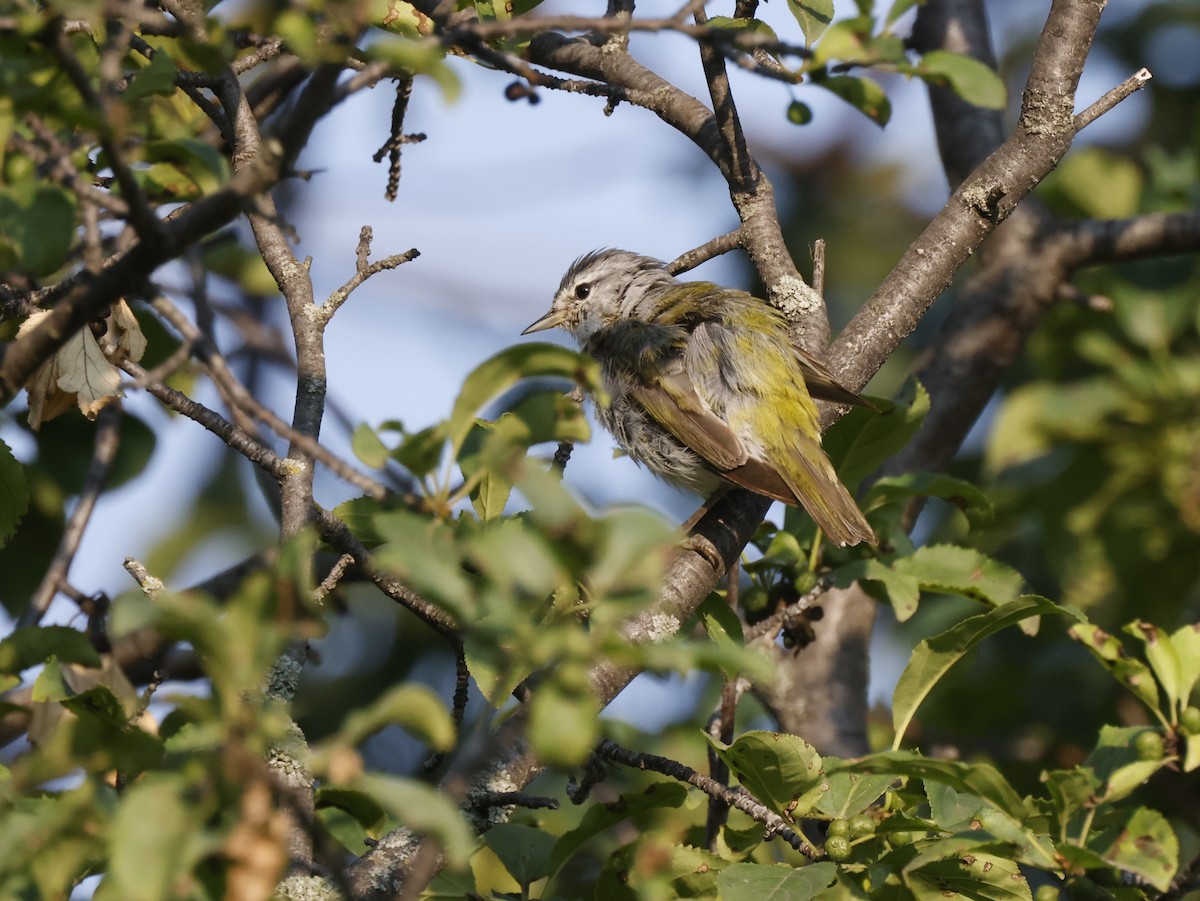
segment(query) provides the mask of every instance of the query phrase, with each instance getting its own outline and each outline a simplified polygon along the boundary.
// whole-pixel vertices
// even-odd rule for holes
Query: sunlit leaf
[[[942,50],[933,50],[923,55],[915,71],[923,78],[934,83],[945,81],[963,99],[976,106],[988,109],[1004,109],[1007,102],[1007,92],[1004,82],[994,70],[984,63],[969,56]]]
[[[798,816],[815,806],[820,796],[812,798],[811,803],[801,809],[795,806],[795,802],[810,789],[818,785],[823,774],[821,757],[812,746],[798,736],[762,731],[752,731],[743,734],[728,746],[704,733],[708,742],[750,793],[777,813]]]
[[[1090,836],[1086,847],[1120,870],[1135,874],[1163,893],[1167,891],[1178,869],[1179,841],[1165,817],[1159,812],[1144,807],[1131,811],[1122,811],[1116,814],[1116,820]]]
[[[492,827],[484,837],[485,844],[498,858],[515,881],[524,888],[551,874],[551,856],[556,843],[555,836],[543,830],[520,824],[503,823]]]
[[[788,7],[798,23],[805,38],[806,44],[811,44],[816,41],[830,24],[833,18],[834,6],[833,0],[788,0]]]
[[[891,104],[879,83],[869,78],[837,75],[824,78],[815,83],[839,97],[881,127],[887,125],[891,115]]]
[[[781,865],[769,865],[750,863],[737,863],[722,870],[715,878],[723,901],[805,901],[816,896],[836,880],[837,868],[835,864],[825,861],[798,868]]]
[[[900,677],[893,695],[893,724],[895,732],[893,747],[898,748],[917,709],[933,687],[954,664],[986,638],[1007,627],[1033,616],[1069,612],[1064,608],[1038,596],[1026,596],[964,620],[942,633],[919,643]]]

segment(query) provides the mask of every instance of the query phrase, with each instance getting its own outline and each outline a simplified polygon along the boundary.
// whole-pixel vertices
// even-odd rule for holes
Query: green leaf
[[[916,68],[916,73],[925,80],[934,84],[946,82],[958,96],[977,107],[1000,110],[1005,109],[1007,102],[1007,91],[1004,83],[997,73],[984,63],[969,56],[942,50],[934,50],[925,54]]]
[[[834,6],[833,0],[788,0],[788,7],[797,21],[805,38],[806,44],[810,45],[818,39],[832,21]]]
[[[1092,769],[1101,786],[1092,802],[1114,803],[1126,797],[1142,785],[1156,772],[1168,764],[1168,758],[1160,756],[1144,760],[1137,748],[1138,737],[1146,733],[1159,734],[1151,727],[1142,726],[1130,727],[1106,726],[1101,728],[1097,745],[1088,758],[1085,765]]]
[[[61,666],[55,657],[51,656],[45,663],[44,667],[35,680],[31,692],[31,700],[35,702],[60,701],[71,696],[72,692],[66,680]]]
[[[821,757],[812,746],[798,736],[764,731],[751,731],[740,736],[729,746],[705,733],[705,738],[746,789],[758,799],[777,813],[788,816],[801,816],[820,800],[815,796],[806,807],[795,802],[811,789],[819,785],[823,774]]]
[[[1169,637],[1179,663],[1180,673],[1179,695],[1181,706],[1186,707],[1200,677],[1200,624],[1184,625]]]
[[[389,725],[399,725],[415,737],[437,751],[449,751],[456,741],[456,731],[452,718],[442,702],[432,690],[422,685],[411,683],[392,687],[367,707],[351,711],[336,736],[339,741],[354,747]]]
[[[917,549],[912,555],[897,559],[893,565],[895,572],[914,578],[925,591],[954,594],[981,601],[993,606],[1006,604],[1019,596],[1024,580],[1016,570],[973,549],[949,545],[929,545]]]
[[[182,884],[200,844],[202,819],[197,818],[194,802],[188,797],[191,792],[186,782],[178,776],[155,773],[130,786],[122,796],[109,836],[110,846],[107,876],[115,896],[132,901],[153,901],[172,896],[177,885]]]
[[[834,818],[848,818],[865,810],[872,804],[877,801],[895,780],[890,775],[865,775],[846,770],[826,776],[824,781],[827,789],[816,806],[816,811]],[[825,758],[824,764],[827,769],[843,762],[830,758]]]
[[[1053,206],[1088,217],[1100,219],[1123,218],[1134,215],[1138,212],[1145,184],[1142,168],[1135,160],[1102,147],[1083,147],[1069,154],[1039,189]],[[1096,190],[1101,184],[1104,190]]]
[[[1077,767],[1070,770],[1057,770],[1044,774],[1042,778],[1053,812],[1056,827],[1060,833],[1064,834],[1067,826],[1075,814],[1093,804],[1101,784],[1092,769],[1084,767]]]
[[[865,61],[872,55],[868,48],[874,23],[872,16],[860,16],[840,20],[825,32],[820,42],[813,50],[812,64],[823,67],[833,60],[841,60],[861,62]],[[823,68],[813,73],[814,82],[826,76]]]
[[[715,877],[722,901],[806,901],[817,896],[820,892],[833,883],[837,876],[837,866],[833,863],[825,861],[798,868],[781,865],[768,865],[749,863],[737,863],[723,869]]]
[[[29,506],[29,486],[23,467],[13,454],[9,446],[0,440],[0,545],[4,544],[15,531],[18,523],[27,511]]]
[[[882,463],[908,444],[929,409],[929,395],[917,380],[910,380],[901,395],[895,402],[880,400],[876,402],[879,412],[856,407],[829,429],[823,439],[823,446],[835,464],[840,479],[852,494],[862,480],[876,471]]]
[[[559,391],[538,390],[521,398],[494,421],[477,420],[464,441],[458,456],[459,465],[467,482],[474,507],[481,520],[490,521],[502,515],[512,489],[531,446],[552,441],[586,441],[591,434],[581,407]]]
[[[926,473],[922,472],[880,478],[872,485],[863,506],[872,507],[879,503],[889,503],[906,500],[913,497],[932,497],[947,501],[963,511],[973,522],[993,518],[994,508],[987,494],[969,482],[943,473]]]
[[[857,581],[865,582],[869,588],[873,584],[882,587],[888,601],[892,606],[898,621],[905,622],[916,612],[920,596],[920,582],[910,574],[900,572],[877,559],[871,558],[854,561],[833,571],[832,576],[833,584],[840,588],[847,588]]]
[[[926,0],[894,0],[885,18],[884,25],[885,29],[890,29],[903,14],[916,5],[922,5]]]
[[[354,428],[351,439],[351,448],[353,453],[362,463],[374,469],[382,469],[387,463],[390,458],[389,450],[380,438],[377,432],[365,423],[361,423]]]
[[[919,706],[939,679],[963,656],[986,638],[1004,628],[1032,616],[1069,612],[1045,598],[1030,595],[1010,602],[984,613],[966,619],[940,634],[920,642],[914,651],[898,682],[893,698],[894,750],[899,748],[906,730]]]
[[[598,367],[595,361],[577,352],[541,341],[511,346],[482,363],[468,375],[456,400],[448,423],[447,436],[455,459],[475,421],[476,414],[484,404],[522,379],[537,376],[555,376],[568,379],[591,391],[599,384]]]
[[[374,522],[378,535],[384,542],[376,551],[377,563],[387,567],[412,587],[462,620],[468,619],[475,603],[475,587],[461,565],[461,550],[451,529],[443,523],[407,510],[396,510],[376,515]]]
[[[529,739],[539,759],[547,765],[568,768],[581,764],[592,750],[599,738],[599,705],[594,695],[586,687],[581,691],[568,690],[555,680],[547,680],[536,689],[529,707]]]
[[[392,457],[417,478],[425,477],[436,468],[441,460],[445,444],[445,423],[440,423],[411,434],[407,434],[395,450],[391,452]]]
[[[551,874],[551,858],[556,842],[555,836],[542,830],[519,824],[499,824],[492,827],[484,837],[484,842],[496,855],[507,871],[524,891],[534,882]]]
[[[629,820],[636,824],[647,815],[656,811],[681,807],[689,797],[687,787],[678,783],[662,781],[650,784],[645,790],[622,795],[612,802],[594,803],[587,809],[578,826],[559,837],[550,859],[551,872],[557,872],[568,859],[591,838],[614,825]]]
[[[951,859],[938,861],[906,875],[905,882],[918,901],[943,901],[948,897],[961,897],[983,901],[1031,901],[1032,895],[1027,881],[1014,861],[987,854],[977,853]]]
[[[698,616],[710,640],[715,644],[727,650],[736,651],[743,648],[744,642],[741,620],[730,606],[715,594],[710,594],[701,604],[697,611]],[[727,678],[735,678],[738,670],[722,670]]]
[[[1084,644],[1100,661],[1115,679],[1128,689],[1158,716],[1162,717],[1160,706],[1161,700],[1157,683],[1151,671],[1144,663],[1129,656],[1120,640],[1091,623],[1080,622],[1068,629],[1068,635]],[[1166,717],[1163,722],[1169,722],[1170,718]]]
[[[336,808],[349,814],[368,836],[378,836],[386,823],[386,812],[376,799],[366,793],[337,786],[323,785],[317,790],[314,800],[317,809]]]
[[[54,657],[61,661],[76,663],[90,667],[99,667],[101,663],[99,656],[85,634],[74,629],[63,626],[47,626],[18,629],[0,641],[0,673],[17,673]]]
[[[838,762],[830,761],[826,768],[826,776],[841,772],[855,772],[861,774],[874,774],[946,783],[959,791],[975,794],[1014,817],[1021,818],[1025,816],[1025,808],[1022,799],[1003,776],[992,765],[983,763],[974,764],[928,758],[911,751],[890,751],[873,754],[855,761]]]
[[[145,67],[133,76],[126,89],[120,96],[127,103],[152,95],[168,96],[175,91],[175,80],[178,70],[174,61],[163,49],[158,49]]]
[[[1183,692],[1183,683],[1184,679],[1181,661],[1170,638],[1154,625],[1136,619],[1124,627],[1125,632],[1139,639],[1143,645],[1143,651],[1147,661],[1166,697],[1169,719],[1173,720],[1181,699],[1186,703],[1188,695]]]
[[[0,266],[22,270],[37,276],[50,276],[64,263],[75,234],[75,201],[73,196],[55,186],[27,182],[0,189]],[[12,258],[5,263],[6,249]]]
[[[365,774],[346,787],[365,793],[375,799],[397,820],[417,833],[431,836],[436,840],[450,868],[464,868],[476,846],[476,838],[457,807],[446,795],[432,787],[413,780],[377,774]]]
[[[194,138],[178,137],[171,140],[148,141],[144,148],[147,162],[170,163],[179,169],[205,195],[216,192],[230,177],[229,163],[213,146]],[[263,265],[259,255],[258,262]]]
[[[1164,816],[1155,810],[1139,808],[1132,811],[1121,811],[1116,815],[1121,818],[1089,836],[1087,847],[1120,871],[1136,874],[1161,892],[1167,892],[1178,869],[1179,844],[1176,836]]]
[[[830,76],[813,82],[836,95],[881,127],[887,125],[891,115],[891,105],[881,85],[872,79],[864,77],[838,75]]]

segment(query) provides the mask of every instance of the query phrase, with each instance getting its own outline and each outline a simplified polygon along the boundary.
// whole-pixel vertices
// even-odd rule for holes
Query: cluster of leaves
[[[970,103],[989,109],[1003,109],[1008,98],[1004,84],[992,69],[970,57],[943,50],[929,51],[914,61],[905,42],[894,30],[900,17],[918,4],[918,0],[894,0],[885,15],[878,16],[873,0],[856,0],[858,15],[833,22],[834,0],[788,0],[788,7],[796,19],[808,51],[800,65],[786,78],[796,83],[807,81],[837,96],[881,127],[887,124],[891,116],[891,104],[882,85],[874,79],[848,73],[860,69],[919,78],[932,85],[946,85]],[[737,34],[751,34],[766,40],[768,47],[779,44],[775,31],[762,20],[713,16],[709,23]],[[788,121],[802,126],[814,120],[810,106],[797,98],[787,108]]]
[[[439,897],[462,897],[510,878],[526,893],[552,897],[555,881],[594,858],[595,840],[621,822],[665,818],[670,823],[606,854],[595,886],[600,897],[759,897],[770,887],[790,897],[935,897],[949,891],[1005,898],[1028,898],[1034,870],[1070,886],[1117,884],[1125,873],[1163,891],[1178,870],[1178,840],[1161,812],[1121,803],[1160,768],[1195,769],[1200,762],[1200,715],[1189,701],[1200,673],[1200,633],[1189,626],[1169,636],[1139,623],[1140,660],[1073,610],[1019,592],[1011,572],[962,546],[913,548],[899,527],[901,505],[918,496],[952,497],[965,524],[986,509],[980,495],[958,480],[926,477],[876,483],[867,499],[873,522],[893,545],[880,557],[821,555],[812,527],[764,531],[765,554],[753,568],[760,583],[820,574],[872,583],[902,612],[920,591],[958,592],[985,604],[985,611],[920,644],[901,678],[894,701],[894,748],[859,760],[823,758],[799,737],[756,731],[710,745],[748,793],[807,835],[824,823],[826,839],[808,838],[808,858],[781,854],[760,825],[735,814],[714,850],[704,850],[699,812],[682,785],[654,781],[612,803],[591,802],[571,822],[530,816],[488,832],[480,845],[461,810],[421,780],[368,771],[359,750],[364,739],[388,726],[401,726],[432,751],[453,751],[460,739],[447,706],[427,690],[407,684],[387,690],[314,745],[307,761],[321,785],[316,801],[326,853],[345,860],[369,840],[400,826],[437,838],[450,869],[433,889]],[[151,727],[146,703],[78,632],[62,628],[20,630],[0,645],[0,665],[10,688],[31,667],[41,663],[27,710],[34,745],[5,771],[0,827],[11,838],[0,871],[12,891],[60,892],[90,873],[103,874],[97,896],[152,898],[271,885],[284,873],[287,798],[263,770],[263,757],[293,744],[287,717],[253,686],[270,686],[276,660],[289,641],[321,629],[304,561],[306,536],[289,546],[275,572],[255,574],[227,601],[159,592],[118,597],[108,628],[115,641],[148,629],[195,647],[212,682],[208,697],[175,696],[161,727]],[[502,711],[519,685],[528,695],[528,736],[542,762],[567,769],[583,764],[603,729],[589,675],[597,664],[661,671],[707,670],[769,679],[759,657],[741,647],[738,622],[706,604],[698,618],[715,640],[630,645],[622,623],[654,603],[673,535],[663,522],[638,509],[590,518],[530,448],[585,436],[585,425],[556,383],[512,396],[499,417],[476,419],[479,406],[528,375],[596,385],[592,365],[574,352],[534,343],[497,354],[471,374],[448,420],[412,434],[393,423],[381,434],[360,429],[356,444],[364,460],[380,467],[399,461],[428,489],[422,506],[394,509],[360,498],[341,511],[382,565],[462,625],[468,668],[489,702]],[[1155,713],[1157,727],[1105,727],[1091,756],[1076,767],[1046,772],[1042,791],[1025,797],[991,764],[937,760],[899,746],[917,707],[953,664],[998,630],[1044,614],[1075,619],[1072,635]],[[848,484],[855,485],[917,425],[928,401],[915,385],[885,416],[849,420],[829,441]],[[506,512],[515,489],[525,510]]]

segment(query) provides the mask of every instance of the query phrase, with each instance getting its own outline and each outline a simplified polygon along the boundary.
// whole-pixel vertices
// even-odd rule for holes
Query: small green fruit
[[[845,836],[831,836],[827,838],[825,845],[825,853],[831,860],[839,862],[845,861],[850,858],[852,851],[851,843]]]
[[[858,814],[849,819],[849,827],[850,835],[856,838],[873,834],[876,828],[876,823],[873,818],[865,814]]]
[[[799,101],[792,101],[789,105],[786,113],[788,121],[795,125],[802,126],[811,122],[813,118],[813,114],[809,106]]]
[[[827,829],[827,837],[847,837],[850,832],[850,825],[848,820],[844,819],[835,819],[828,824]]]
[[[1157,731],[1146,731],[1137,735],[1134,742],[1134,748],[1138,761],[1152,761],[1161,759],[1164,751],[1164,744],[1162,736]]]

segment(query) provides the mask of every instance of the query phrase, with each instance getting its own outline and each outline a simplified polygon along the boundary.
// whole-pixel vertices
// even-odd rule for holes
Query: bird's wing
[[[742,442],[723,420],[715,414],[699,395],[687,374],[680,367],[672,371],[659,373],[633,387],[633,395],[657,423],[719,470],[727,470],[743,465],[747,460],[748,454]]]
[[[838,478],[832,465],[818,441],[800,433],[789,434],[787,444],[778,446],[773,450],[780,460],[784,460],[782,477],[811,517],[832,541],[840,545],[854,545],[864,541],[873,544],[877,542],[873,531],[852,497]]]
[[[836,379],[823,363],[801,348],[795,347],[795,354],[811,397],[840,404],[864,406],[873,410],[877,409],[873,404],[838,383]]]
[[[739,486],[789,504],[798,504],[798,499],[784,478],[770,465],[749,455],[743,443],[724,421],[714,413],[681,369],[633,387],[633,395],[657,423],[710,464],[720,475]]]

